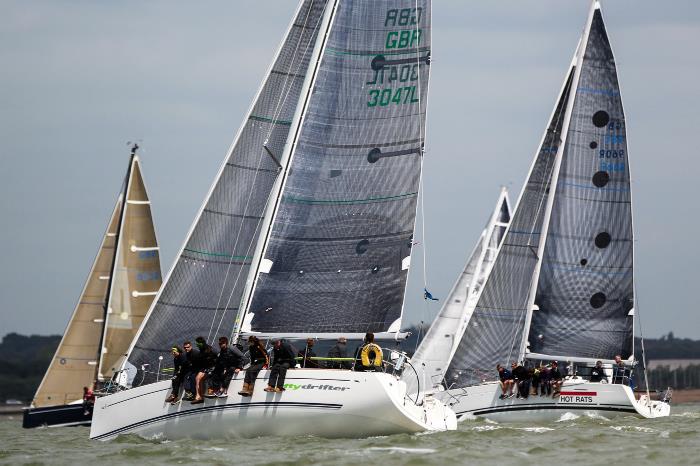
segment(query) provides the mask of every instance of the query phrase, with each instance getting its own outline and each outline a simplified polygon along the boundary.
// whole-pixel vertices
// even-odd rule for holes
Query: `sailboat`
[[[24,411],[23,427],[90,425],[93,410],[83,407],[83,387],[107,388],[113,384],[125,383],[126,373],[120,373],[128,348],[161,284],[160,259],[147,191],[142,176],[141,164],[136,152],[139,146],[133,145],[125,179],[83,290],[63,336],[29,408]]]
[[[410,373],[403,374],[410,392],[419,396],[442,389],[447,363],[454,353],[475,308],[479,294],[490,272],[511,217],[511,209],[508,197],[507,189],[503,187],[494,208],[474,248],[469,256],[463,269],[438,314],[411,358],[411,363],[418,374],[417,378]]]
[[[637,399],[631,386],[637,381],[634,356],[635,293],[633,283],[633,239],[630,174],[625,121],[615,63],[598,1],[593,1],[579,45],[568,70],[556,104],[498,253],[471,317],[447,366],[441,388],[434,396],[448,401],[460,419],[482,416],[498,421],[557,420],[564,412],[581,412],[605,416],[629,414],[647,418],[669,416],[669,403],[652,400],[648,390]],[[495,365],[509,366],[514,361],[538,369],[555,361],[566,367],[560,392],[503,398]],[[592,382],[592,368],[599,360],[607,377]]]
[[[110,439],[124,432],[162,438],[203,437],[244,437],[309,434],[330,437],[355,437],[456,428],[454,412],[434,398],[417,403],[406,396],[406,385],[399,377],[402,358],[399,354],[390,371],[360,372],[336,369],[290,369],[284,393],[264,393],[268,370],[261,371],[252,397],[241,397],[242,373],[233,379],[226,398],[206,399],[204,404],[165,403],[171,386],[155,368],[173,345],[202,335],[209,343],[220,335],[231,335],[234,341],[255,335],[265,342],[276,338],[357,339],[372,331],[378,339],[401,339],[401,317],[412,246],[423,156],[427,93],[430,62],[430,1],[305,0],[300,3],[279,50],[160,291],[130,349],[127,362],[141,371],[133,388],[97,400],[90,436],[94,439]]]

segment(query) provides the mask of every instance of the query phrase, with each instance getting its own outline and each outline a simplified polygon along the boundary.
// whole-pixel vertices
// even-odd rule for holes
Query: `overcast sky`
[[[2,1],[0,8],[0,203],[2,258],[0,270],[0,336],[10,332],[53,334],[62,332],[78,298],[126,170],[129,139],[142,141],[143,171],[152,202],[164,275],[170,266],[255,93],[296,6],[293,0],[221,1]],[[588,0],[495,1],[437,0],[433,1],[433,39],[425,185],[428,288],[443,299],[451,287],[494,204],[501,185],[507,185],[514,202],[520,190],[585,21]],[[695,136],[700,130],[700,1],[607,0],[602,9],[616,57],[626,111],[634,197],[638,305],[646,336],[657,337],[672,330],[677,336],[700,338],[700,318],[696,294],[700,245],[695,239],[698,228],[698,149]],[[431,319],[442,300],[426,311],[422,297],[422,264],[415,256],[406,305],[406,322]]]

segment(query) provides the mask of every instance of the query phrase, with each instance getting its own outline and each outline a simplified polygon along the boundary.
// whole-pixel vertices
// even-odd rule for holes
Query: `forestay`
[[[567,102],[574,73],[573,63],[570,68],[525,184],[521,193],[510,224],[472,316],[448,367],[444,382],[448,388],[456,388],[474,384],[495,377],[495,366],[518,358],[527,311],[529,292],[538,258],[537,253],[539,247],[546,202],[561,134]]]
[[[562,158],[535,301],[539,309],[533,312],[529,341],[530,351],[552,355],[563,354],[568,356],[610,359],[619,354],[626,358],[632,354],[634,292],[633,287],[633,240],[630,181],[625,119],[614,59],[599,7],[595,7],[583,55],[579,80]]]
[[[158,355],[167,355],[171,345],[200,335],[210,339],[217,335],[230,333],[236,318],[266,207],[280,167],[280,161],[309,65],[309,60],[327,1],[307,0],[302,2],[238,134],[213,184],[177,258],[129,353],[128,361],[137,367],[148,364],[152,372],[158,366]]]
[[[292,140],[292,152],[255,279],[253,291],[243,322],[243,332],[316,334],[397,332],[400,326],[403,299],[410,260],[421,171],[430,56],[430,10],[428,1],[403,0],[389,3],[370,0],[348,0],[337,3],[297,134]]]
[[[405,372],[405,380],[409,386],[409,393],[419,390],[429,390],[442,383],[450,358],[459,342],[474,309],[480,292],[489,274],[510,219],[510,208],[506,189],[502,188],[498,201],[486,224],[474,249],[470,255],[463,270],[449,294],[445,299],[442,307],[411,359],[412,364],[418,374],[419,388],[416,384],[416,375],[409,371]]]

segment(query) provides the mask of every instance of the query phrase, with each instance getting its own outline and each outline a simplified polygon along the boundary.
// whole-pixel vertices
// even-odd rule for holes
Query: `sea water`
[[[700,404],[673,405],[671,417],[649,420],[626,416],[611,418],[564,412],[556,422],[539,423],[496,423],[483,420],[470,420],[460,423],[457,431],[427,434],[398,435],[360,439],[326,439],[309,436],[282,438],[266,437],[236,440],[176,440],[145,439],[135,435],[125,435],[108,442],[88,440],[89,429],[84,427],[21,429],[21,416],[0,418],[0,464],[25,465],[51,464],[110,465],[127,464],[154,465],[207,465],[212,464],[299,465],[316,464],[363,465],[444,464],[546,465],[551,464],[622,465],[700,464]]]

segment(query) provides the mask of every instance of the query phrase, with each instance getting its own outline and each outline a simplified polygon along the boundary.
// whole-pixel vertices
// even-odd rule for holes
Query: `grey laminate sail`
[[[137,367],[149,363],[151,370],[157,367],[159,355],[168,355],[170,345],[200,336],[208,338],[230,333],[235,321],[270,193],[279,173],[280,161],[309,66],[309,61],[327,2],[323,0],[304,0],[300,5],[272,65],[234,142],[175,263],[132,346],[127,360]]]
[[[399,330],[405,285],[409,266],[421,169],[430,51],[430,2],[410,0],[379,2],[371,0],[347,0],[338,2],[297,137],[292,142],[294,146],[283,187],[271,226],[243,328],[244,332],[313,334],[334,333],[395,332]]]
[[[556,105],[525,184],[499,252],[479,298],[477,305],[448,368],[445,380],[446,387],[460,387],[480,382],[494,377],[496,363],[503,364],[518,357],[527,311],[529,292],[538,258],[537,254],[546,202],[560,138],[574,70],[573,64],[569,70]]]
[[[625,119],[614,58],[599,8],[596,4],[584,50],[580,74],[561,164],[542,263],[535,302],[539,309],[533,312],[529,338],[529,350],[536,353],[607,359],[620,355],[627,359],[632,353],[633,309],[633,241],[630,181]]]
[[[442,307],[411,359],[411,363],[418,374],[418,378],[412,371],[406,371],[404,378],[409,387],[409,393],[424,389],[428,390],[442,383],[449,362],[471,317],[480,292],[489,274],[509,222],[511,213],[506,189],[502,188],[495,208],[486,224],[474,249],[469,257],[463,270],[449,294],[445,299]],[[418,380],[420,387],[415,384]]]

